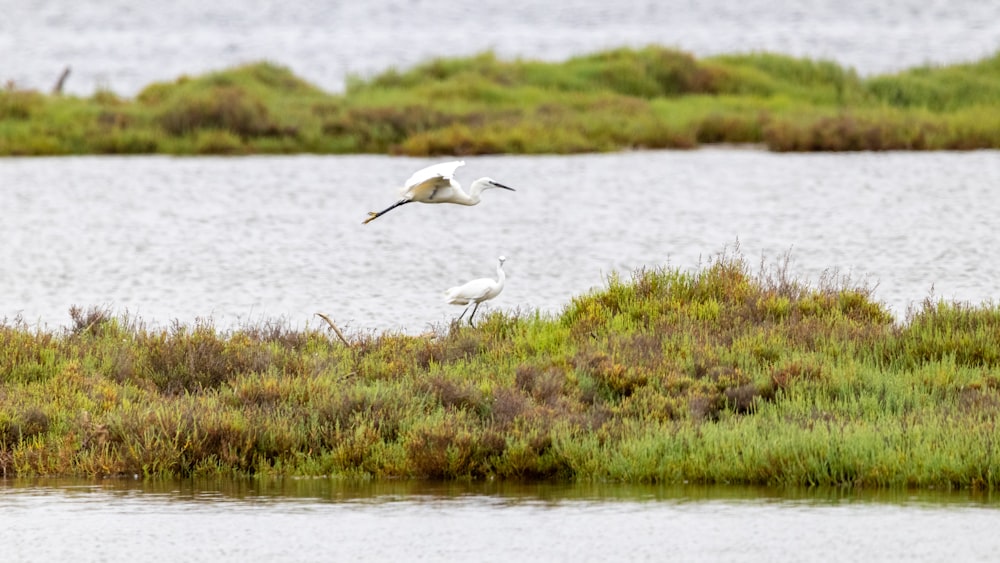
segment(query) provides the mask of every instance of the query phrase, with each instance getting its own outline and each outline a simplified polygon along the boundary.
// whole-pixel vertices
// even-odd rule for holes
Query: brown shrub
[[[698,124],[696,138],[699,143],[758,143],[762,141],[763,135],[761,123],[766,118],[751,118],[740,115],[710,114],[701,120]]]
[[[562,394],[565,380],[564,374],[556,368],[541,369],[536,366],[528,365],[523,365],[516,368],[515,383],[518,388],[532,396],[538,403],[554,405]]]
[[[84,333],[92,335],[98,335],[102,333],[101,329],[108,323],[112,321],[113,317],[109,308],[105,307],[92,307],[85,310],[78,306],[74,305],[70,307],[69,312],[72,322],[70,329],[73,334],[78,335]]]
[[[725,400],[721,395],[713,393],[708,395],[699,393],[691,396],[688,403],[690,415],[694,420],[705,421],[714,421],[718,419],[718,414],[725,406]]]
[[[358,392],[353,392],[333,397],[325,401],[313,402],[313,408],[320,426],[330,429],[335,428],[346,429],[355,425],[359,420],[370,421],[384,439],[393,440],[397,438],[403,407],[397,401],[389,400],[379,396],[371,396]]]
[[[353,135],[358,139],[359,149],[364,151],[383,152],[414,134],[438,128],[454,122],[454,118],[423,105],[411,105],[400,107],[391,106],[375,107],[352,107],[338,117],[328,119],[322,126],[322,133],[333,136]]]
[[[971,386],[961,389],[958,393],[958,403],[960,410],[964,413],[977,415],[983,418],[990,419],[996,418],[1000,412],[1000,398],[998,398],[997,393],[982,389],[978,386]]]
[[[466,476],[484,476],[489,473],[489,467],[484,460],[492,452],[479,443],[470,430],[458,421],[448,418],[433,426],[423,427],[412,432],[405,442],[406,455],[410,465],[418,476],[436,479],[451,478]],[[494,444],[496,440],[491,438],[489,443]]]
[[[261,343],[274,343],[291,350],[301,350],[310,342],[310,333],[292,328],[287,322],[271,320],[267,320],[261,323],[242,327],[233,335],[243,335],[252,342]]]
[[[207,129],[218,129],[228,131],[242,138],[249,138],[263,136],[278,136],[286,134],[294,134],[294,131],[281,129],[271,121],[266,106],[260,101],[239,87],[233,86],[218,86],[206,93],[183,97],[177,100],[159,116],[157,120],[160,126],[171,135],[180,136]]]
[[[821,118],[805,124],[799,124],[784,120],[771,121],[763,130],[763,140],[771,150],[780,151],[874,151],[897,150],[922,150],[936,147],[929,147],[926,139],[939,135],[941,127],[933,123],[925,122],[903,124],[889,120],[883,121],[846,114]]]
[[[447,408],[474,409],[479,408],[482,404],[482,394],[476,386],[468,382],[460,383],[442,376],[438,375],[422,381],[418,386],[418,390],[435,396],[442,405]]]
[[[220,336],[209,326],[201,325],[190,330],[177,324],[170,332],[147,333],[143,331],[137,335],[135,346],[144,351],[150,378],[159,389],[168,394],[199,391],[216,387],[238,375],[265,372],[273,363],[273,352],[268,346],[250,341],[243,335],[236,335],[228,341]]]
[[[578,362],[578,366],[582,364],[584,371],[601,387],[605,389],[614,396],[627,397],[636,389],[648,383],[648,373],[641,365],[628,367],[615,361],[609,355],[602,353],[590,354],[583,362]]]
[[[501,428],[506,428],[512,425],[517,418],[523,415],[529,407],[529,398],[522,392],[517,389],[507,388],[500,388],[493,391],[490,413],[494,425]]]
[[[29,440],[35,436],[48,432],[50,421],[49,416],[37,407],[31,407],[21,412],[18,416],[6,424],[0,424],[0,442],[8,447],[17,443],[22,440]]]
[[[747,383],[739,386],[726,388],[723,392],[726,402],[726,406],[738,414],[747,414],[752,412],[758,399],[763,398],[762,395],[755,385],[751,383]]]
[[[820,379],[822,375],[821,369],[818,366],[794,362],[790,364],[774,368],[771,373],[771,382],[777,390],[783,390],[788,389],[795,381],[815,381]]]
[[[679,399],[664,395],[648,385],[636,390],[631,396],[624,399],[619,407],[619,411],[623,417],[632,418],[644,421],[668,421],[681,417],[678,408]]]
[[[481,353],[485,348],[482,336],[478,333],[457,330],[453,330],[444,338],[424,341],[423,345],[415,351],[414,355],[417,365],[426,369],[433,363],[446,364],[471,358]]]

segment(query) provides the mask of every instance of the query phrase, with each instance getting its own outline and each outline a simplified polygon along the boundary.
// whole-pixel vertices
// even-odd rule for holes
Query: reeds
[[[350,76],[345,94],[331,95],[313,87],[276,64],[260,63],[149,86],[132,101],[101,90],[89,98],[50,96],[11,87],[0,92],[0,155],[161,152],[182,154],[317,153],[388,153],[416,155],[510,153],[577,153],[639,148],[687,148],[710,143],[758,143],[778,151],[916,150],[1000,148],[1000,54],[973,63],[917,68],[894,74],[862,78],[835,63],[764,53],[697,58],[676,50],[651,45],[641,49],[617,49],[553,63],[528,60],[503,61],[488,52],[471,57],[433,60],[407,70],[391,69],[367,79]]]
[[[865,287],[831,277],[814,287],[789,277],[786,263],[753,271],[739,255],[723,253],[699,270],[649,269],[626,279],[612,275],[606,288],[576,298],[557,316],[497,311],[486,316],[478,327],[452,326],[433,335],[369,334],[344,336],[268,323],[222,332],[204,324],[153,329],[100,309],[73,309],[71,326],[61,333],[42,332],[17,321],[0,324],[0,473],[7,475],[321,475],[380,479],[397,477],[601,480],[797,485],[959,487],[1000,487],[1000,454],[996,442],[1000,395],[1000,309],[989,303],[977,306],[928,301],[897,322]]]

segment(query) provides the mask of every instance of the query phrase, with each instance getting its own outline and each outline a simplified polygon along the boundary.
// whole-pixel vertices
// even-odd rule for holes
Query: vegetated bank
[[[232,476],[325,475],[347,478],[540,479],[886,487],[962,487],[994,489],[1000,486],[1000,307],[927,301],[899,323],[865,289],[831,277],[812,287],[788,278],[785,267],[765,267],[754,273],[740,256],[721,254],[699,271],[646,270],[626,280],[611,276],[606,288],[578,297],[556,316],[491,312],[476,326],[441,327],[435,335],[359,334],[342,341],[318,330],[297,330],[266,323],[222,333],[204,325],[148,329],[135,319],[111,316],[99,309],[73,310],[73,326],[56,335],[15,322],[0,324],[0,471],[5,476],[56,475]]]
[[[369,79],[351,78],[343,95],[327,94],[272,63],[260,63],[149,86],[131,100],[101,90],[89,98],[45,95],[11,86],[0,92],[0,155],[34,155],[144,153],[205,154],[296,153],[385,153],[415,155],[464,155],[494,153],[576,153],[641,148],[689,148],[712,143],[758,143],[776,151],[811,151],[969,149],[1000,148],[1000,53],[972,63],[916,68],[897,73],[864,78],[836,63],[761,53],[696,58],[681,51],[652,46],[641,49],[617,49],[553,63],[528,60],[502,61],[489,52],[468,58],[438,59],[405,71],[392,69]]]

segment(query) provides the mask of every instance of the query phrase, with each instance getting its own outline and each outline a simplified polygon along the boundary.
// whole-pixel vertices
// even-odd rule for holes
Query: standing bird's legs
[[[470,326],[474,326],[472,321],[475,314],[478,309],[480,302],[476,302],[475,307],[474,306],[471,316],[470,314],[469,322]]]
[[[480,303],[476,302],[474,303],[470,303],[463,311],[461,315],[457,318],[455,322],[459,323],[471,306],[473,309],[472,313],[470,316],[469,321],[470,326],[474,326],[472,321]]]

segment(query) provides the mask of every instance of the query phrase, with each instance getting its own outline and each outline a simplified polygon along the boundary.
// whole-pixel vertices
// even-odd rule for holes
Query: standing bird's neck
[[[503,269],[503,261],[498,261],[497,269],[498,281],[498,285],[503,286],[505,279],[505,273]]]

